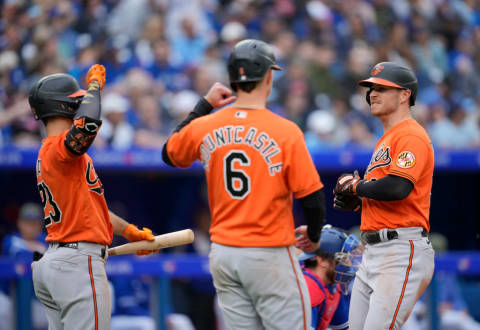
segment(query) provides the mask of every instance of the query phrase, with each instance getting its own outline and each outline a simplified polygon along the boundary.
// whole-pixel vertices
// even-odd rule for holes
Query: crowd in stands
[[[69,72],[83,84],[86,72],[93,63],[102,63],[107,69],[107,87],[103,93],[103,126],[94,146],[122,150],[132,148],[160,148],[171,131],[216,80],[228,84],[225,61],[231,47],[240,39],[255,38],[265,40],[274,46],[278,62],[285,70],[275,73],[276,82],[268,106],[271,110],[296,122],[305,132],[308,145],[311,149],[336,147],[372,149],[382,130],[380,122],[369,114],[364,89],[357,87],[357,81],[367,77],[372,66],[379,61],[393,61],[413,68],[418,77],[420,88],[413,114],[428,131],[436,148],[467,149],[480,148],[480,2],[471,0],[176,0],[4,0],[2,6],[0,26],[0,147],[11,145],[21,148],[37,148],[42,138],[42,125],[31,117],[27,99],[29,87],[41,77],[52,73]]]

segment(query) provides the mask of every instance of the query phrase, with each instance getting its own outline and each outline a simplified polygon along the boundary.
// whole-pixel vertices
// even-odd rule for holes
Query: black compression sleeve
[[[197,103],[195,107],[192,112],[189,113],[186,119],[179,124],[173,132],[177,132],[187,125],[193,120],[196,118],[209,114],[213,109],[211,105],[205,98],[201,98]]]
[[[407,197],[413,189],[414,185],[411,181],[402,177],[393,175],[389,175],[378,180],[367,181],[363,181],[358,184],[356,188],[357,194],[362,197],[365,197],[381,201],[392,201],[401,200]]]
[[[320,238],[320,234],[325,220],[325,197],[324,188],[309,195],[299,199],[301,205],[304,213],[304,217],[307,224],[307,232],[309,239],[313,242],[318,242]]]
[[[209,114],[213,108],[209,102],[205,98],[201,98],[197,103],[192,112],[188,114],[187,118],[178,125],[173,132],[174,133],[178,132],[187,125],[193,120],[199,117]],[[170,166],[175,167],[175,166],[169,158],[167,150],[167,145],[168,141],[163,145],[162,154],[162,158],[165,163]]]
[[[83,98],[78,110],[73,120],[85,117],[96,120],[100,119],[101,112],[100,99],[100,91],[98,83],[95,81],[89,84],[87,92]]]

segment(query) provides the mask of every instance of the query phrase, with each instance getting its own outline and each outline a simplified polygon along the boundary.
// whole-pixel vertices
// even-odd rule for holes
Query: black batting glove
[[[337,183],[334,190],[334,194],[337,195],[346,195],[355,196],[357,195],[356,188],[358,184],[362,181],[359,175],[357,170],[355,170],[353,174],[349,173],[345,174],[343,174],[338,178]]]
[[[349,195],[335,194],[333,207],[338,210],[359,212],[361,210],[362,202],[361,198],[357,196]]]

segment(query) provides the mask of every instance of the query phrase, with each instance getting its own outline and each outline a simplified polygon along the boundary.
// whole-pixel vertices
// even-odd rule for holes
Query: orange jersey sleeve
[[[366,198],[362,198],[362,217],[361,230],[378,230],[384,228],[415,227],[424,227],[428,232],[430,228],[429,221],[430,197],[433,177],[434,161],[434,155],[430,140],[425,130],[414,119],[409,119],[395,126],[380,139],[366,172],[365,179],[369,180],[382,178],[388,175],[394,175],[402,177],[410,181],[415,187],[405,199],[396,201],[379,201]]]
[[[67,150],[64,143],[68,130],[59,135],[44,138],[37,160],[36,169],[37,183],[44,210],[45,223],[48,234],[46,240],[48,242],[75,242],[82,241],[110,245],[113,237],[113,228],[110,221],[102,183],[96,173],[91,159],[86,153],[81,156],[74,155]]]
[[[415,185],[420,178],[424,175],[424,171],[430,161],[431,161],[430,157],[431,146],[425,139],[417,135],[402,135],[394,143],[392,147],[392,163],[389,169],[389,174],[403,177],[409,180]]]
[[[232,108],[226,108],[215,113],[195,119],[170,137],[166,149],[171,162],[177,167],[188,167],[196,160],[200,160],[204,168],[208,186],[209,203],[212,219],[210,231],[212,241],[221,244],[235,246],[286,246],[295,243],[292,209],[293,194],[299,198],[322,188],[322,183],[305,145],[302,132],[294,123],[274,114],[267,109],[252,110]]]

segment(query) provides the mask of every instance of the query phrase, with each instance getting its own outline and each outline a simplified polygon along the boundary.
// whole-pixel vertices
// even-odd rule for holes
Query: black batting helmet
[[[36,120],[42,119],[53,116],[59,116],[73,118],[86,92],[80,88],[78,83],[71,75],[65,74],[53,74],[42,78],[35,83],[30,90],[29,95],[29,103]]]
[[[282,70],[275,62],[275,57],[272,48],[266,43],[262,41],[253,39],[247,39],[237,43],[233,48],[228,61],[228,70],[230,81],[230,83],[253,82],[262,80],[265,75],[270,68],[277,70]]]
[[[415,75],[411,69],[401,66],[392,62],[382,62],[375,65],[371,71],[371,75],[368,79],[360,81],[358,84],[364,87],[370,87],[374,84],[376,84],[398,88],[403,89],[407,89],[411,91],[410,101],[410,106],[414,106],[418,88],[418,82]],[[368,91],[366,95],[367,104],[370,104],[370,91]]]

